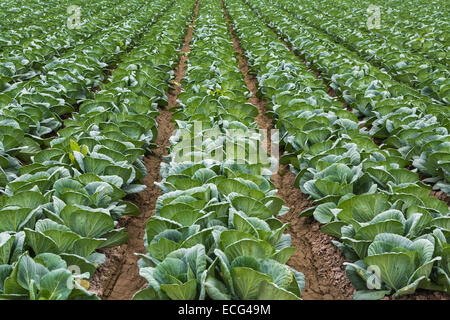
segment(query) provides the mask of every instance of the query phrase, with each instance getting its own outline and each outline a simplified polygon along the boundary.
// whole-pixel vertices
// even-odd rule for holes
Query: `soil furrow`
[[[291,210],[282,220],[292,224],[288,230],[292,238],[292,245],[299,249],[290,260],[288,264],[305,274],[306,284],[303,294],[303,299],[353,299],[354,288],[345,273],[345,268],[343,264],[346,260],[340,250],[331,243],[334,238],[320,232],[320,224],[311,217],[299,219],[298,215],[304,210],[311,206],[311,204],[302,206],[307,197],[298,189],[294,188],[295,175],[291,172],[287,166],[280,166],[279,172],[271,177],[278,190],[278,196],[282,198]],[[329,85],[327,81],[321,76],[321,72],[314,69],[303,56],[299,55],[275,29],[264,23],[285,45],[296,57],[304,63],[309,71],[314,73],[319,80],[328,88],[327,93],[332,97],[337,97],[345,109],[352,111],[351,107],[344,102]],[[415,294],[394,298],[398,300],[447,300],[449,296],[441,292],[435,292],[419,289]],[[431,196],[450,204],[450,197],[441,191],[431,191]],[[299,252],[303,248],[311,248],[311,251]],[[382,300],[395,300],[390,295]],[[288,185],[291,190],[285,190]],[[263,21],[262,17],[258,14],[259,18]],[[310,263],[303,264],[305,260]],[[308,267],[312,269],[310,274]],[[307,277],[309,273],[311,278]]]
[[[307,68],[310,72],[314,73],[317,79],[322,81],[322,82],[327,89],[327,94],[342,103],[344,109],[350,111],[354,110],[344,101],[342,97],[338,95],[334,89],[330,87],[330,82],[322,77],[322,72],[317,70],[312,67],[304,57],[296,52],[292,47],[279,32],[272,27],[266,23],[264,21],[260,14],[257,14],[258,16],[269,29],[278,37],[281,42],[283,42],[286,48],[301,61],[305,64]],[[450,206],[450,197],[445,192],[439,191],[431,191],[430,196],[438,199],[447,203],[448,206]],[[372,137],[372,141],[379,147],[383,142]],[[363,121],[359,128],[366,127],[369,131],[371,128],[371,126],[367,126]],[[419,172],[419,177],[422,182],[426,177]],[[364,120],[360,116],[359,121]],[[411,170],[409,167],[405,169]],[[425,184],[430,185],[430,184],[424,182]]]
[[[161,181],[159,173],[163,155],[167,155],[167,148],[170,144],[169,139],[176,126],[171,120],[172,114],[170,109],[178,104],[177,98],[182,89],[180,82],[185,73],[187,54],[190,50],[190,43],[193,31],[193,26],[198,15],[199,1],[195,9],[194,19],[188,27],[184,41],[184,45],[180,51],[180,60],[174,71],[175,75],[172,88],[167,94],[168,98],[168,105],[167,109],[160,108],[160,114],[157,118],[158,127],[157,148],[144,159],[147,171],[147,175],[144,180],[147,189],[131,197],[131,201],[139,207],[141,214],[137,217],[124,217],[119,220],[119,226],[126,227],[131,239],[125,245],[101,251],[107,256],[107,261],[97,270],[92,279],[90,291],[95,292],[101,298],[107,300],[130,300],[134,294],[146,285],[146,280],[140,277],[137,263],[139,259],[134,253],[146,253],[143,241],[146,223],[149,217],[153,215],[158,197],[161,196],[161,190],[153,183]]]
[[[311,218],[298,219],[298,215],[304,210],[313,205],[302,192],[294,187],[295,176],[287,166],[280,166],[279,171],[270,178],[278,190],[278,195],[290,209],[289,213],[284,216],[280,217],[284,223],[292,223],[287,232],[291,235],[292,245],[298,249],[287,264],[305,275],[306,285],[302,295],[302,299],[352,299],[353,287],[347,277],[343,266],[344,258],[340,251],[331,242],[332,238],[320,232],[320,224]],[[235,50],[238,54],[239,67],[244,76],[245,83],[252,94],[248,101],[258,108],[259,114],[256,118],[259,128],[265,130],[273,129],[273,123],[265,114],[265,101],[257,98],[256,94],[258,90],[258,79],[253,75],[249,74],[249,67],[238,39],[233,33],[233,29],[228,15],[224,7],[224,11]],[[272,147],[268,141],[268,151]]]

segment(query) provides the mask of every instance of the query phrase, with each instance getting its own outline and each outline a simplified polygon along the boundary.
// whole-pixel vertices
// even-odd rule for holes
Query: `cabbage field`
[[[0,9],[0,300],[390,300],[448,300],[450,291],[450,62],[450,9],[444,0],[128,0],[22,0],[3,0]]]

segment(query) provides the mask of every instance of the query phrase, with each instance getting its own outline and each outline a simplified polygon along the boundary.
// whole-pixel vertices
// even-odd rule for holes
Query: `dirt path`
[[[330,82],[322,77],[322,72],[317,70],[313,68],[305,58],[305,57],[296,52],[292,47],[277,30],[266,24],[260,15],[258,16],[261,20],[278,38],[282,42],[283,42],[286,48],[301,61],[305,64],[307,69],[311,72],[314,73],[317,79],[321,80],[324,85],[327,89],[327,94],[333,98],[335,98],[343,104],[343,108],[351,112],[354,110],[346,103],[341,95],[338,95],[334,89],[330,87]],[[431,191],[430,196],[438,199],[447,203],[448,206],[450,206],[450,196],[441,191]],[[379,147],[383,141],[376,139],[372,137],[372,141]],[[419,174],[419,178],[422,182],[427,176]],[[410,168],[405,168],[410,170],[414,168],[411,165]],[[363,118],[362,114],[359,119],[360,120],[364,119]],[[367,128],[369,130],[372,128],[368,125]],[[432,186],[431,184],[423,182],[427,185]]]
[[[303,299],[352,299],[353,287],[345,274],[343,265],[344,259],[341,253],[331,242],[331,237],[320,232],[320,224],[310,218],[299,219],[298,215],[304,210],[310,207],[311,203],[307,200],[307,196],[294,187],[295,176],[287,166],[281,166],[278,172],[272,176],[272,181],[278,189],[278,195],[290,209],[289,213],[281,217],[282,221],[291,225],[287,231],[291,236],[293,245],[298,249],[288,262],[288,265],[303,273],[306,279],[306,285],[302,295]],[[266,102],[256,97],[258,82],[255,76],[249,74],[249,66],[239,41],[235,36],[227,13],[224,9],[230,32],[232,36],[235,50],[238,54],[239,67],[244,76],[245,83],[252,94],[248,101],[258,108],[259,114],[256,118],[259,127],[264,130],[273,128],[273,122],[264,115]],[[267,147],[270,151],[270,140]]]
[[[278,173],[272,176],[272,180],[278,190],[278,196],[284,200],[286,205],[291,209],[289,213],[282,217],[282,222],[290,222],[291,226],[288,230],[292,238],[292,245],[298,249],[288,262],[289,265],[305,274],[306,284],[303,294],[303,299],[353,299],[354,288],[345,273],[344,261],[346,261],[342,253],[331,242],[334,238],[320,232],[320,224],[311,217],[298,219],[298,215],[304,210],[311,206],[306,197],[299,189],[294,188],[295,175],[291,172],[287,166],[280,166]],[[295,56],[304,63],[309,71],[315,74],[316,78],[322,81],[327,88],[328,95],[335,97],[342,103],[344,109],[352,110],[336,93],[322,76],[320,72],[311,67],[305,58],[297,54],[278,32],[266,24]],[[399,297],[395,300],[450,300],[449,294],[424,290],[418,290],[415,294]],[[450,204],[450,197],[442,192],[431,191],[431,196]],[[260,113],[265,111],[263,106],[258,106]],[[382,300],[392,300],[392,297],[386,297]],[[260,125],[263,129],[265,124]]]
[[[126,227],[131,237],[127,244],[117,247],[103,250],[107,257],[107,261],[97,270],[92,279],[90,291],[94,292],[101,298],[107,300],[130,300],[135,293],[146,285],[146,281],[139,276],[139,269],[137,265],[138,257],[133,253],[146,253],[143,240],[145,232],[145,226],[148,218],[154,214],[155,207],[157,198],[161,195],[161,190],[153,183],[161,181],[159,174],[162,156],[167,155],[167,148],[170,144],[169,139],[176,126],[171,120],[172,114],[169,110],[178,104],[177,98],[182,89],[180,82],[184,76],[187,57],[186,53],[190,51],[190,43],[193,31],[193,26],[198,15],[199,1],[196,6],[193,22],[189,25],[184,41],[184,45],[180,52],[180,61],[174,72],[173,89],[168,92],[168,108],[159,110],[161,114],[157,117],[158,129],[158,136],[156,142],[158,146],[152,153],[144,159],[147,171],[147,175],[144,180],[147,189],[131,197],[131,201],[137,205],[141,211],[141,215],[137,217],[124,217],[119,220],[119,225]]]

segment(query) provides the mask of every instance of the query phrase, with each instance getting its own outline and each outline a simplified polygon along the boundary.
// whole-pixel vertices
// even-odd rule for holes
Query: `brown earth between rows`
[[[199,3],[197,3],[194,20],[188,29],[184,46],[180,52],[180,62],[175,71],[174,88],[168,94],[168,110],[162,109],[157,119],[158,129],[157,149],[144,159],[148,174],[144,180],[147,190],[131,197],[132,201],[137,204],[142,213],[137,217],[124,217],[119,220],[119,227],[126,227],[131,237],[128,243],[119,247],[99,250],[107,255],[107,260],[96,272],[90,282],[91,286],[90,290],[98,294],[102,299],[119,300],[131,299],[134,293],[146,286],[146,281],[140,277],[135,252],[145,253],[143,239],[145,232],[145,225],[148,218],[153,215],[157,198],[161,195],[160,189],[153,183],[161,180],[159,173],[162,156],[167,154],[168,140],[174,129],[174,125],[171,121],[171,115],[170,108],[177,105],[177,98],[182,89],[180,82],[184,76],[187,57],[186,53],[190,51],[189,43],[192,37],[193,27],[198,13]],[[320,224],[312,218],[297,218],[300,213],[313,205],[300,190],[294,187],[295,176],[287,166],[280,166],[279,171],[272,176],[272,181],[278,190],[278,195],[290,209],[289,213],[281,217],[282,222],[291,223],[288,231],[292,239],[292,245],[298,249],[288,262],[288,265],[303,273],[306,279],[306,286],[301,296],[305,299],[351,299],[354,289],[346,275],[343,264],[345,260],[342,254],[331,242],[333,238],[320,232]],[[234,36],[228,15],[224,9],[229,30],[232,35],[234,48],[238,54],[239,68],[243,74],[247,87],[252,94],[248,101],[257,107],[259,112],[256,120],[260,128],[268,130],[273,129],[273,124],[270,119],[265,116],[265,101],[256,97],[258,82],[255,76],[249,74],[249,67],[238,39]],[[448,295],[442,293],[419,290],[416,294],[399,298],[410,300],[449,299]],[[432,195],[448,202],[448,196],[433,191]],[[327,93],[331,96],[337,96],[330,87]],[[319,78],[321,74],[307,66]],[[305,60],[299,57],[305,64]],[[270,148],[270,140],[267,147]]]
[[[139,269],[137,264],[138,258],[134,253],[146,253],[143,240],[145,233],[146,222],[154,213],[157,198],[161,195],[161,190],[153,183],[161,181],[159,173],[163,155],[167,155],[167,148],[170,144],[169,139],[175,128],[174,124],[171,120],[172,114],[169,110],[178,104],[177,98],[182,89],[180,82],[184,76],[187,57],[186,53],[190,51],[190,43],[196,18],[198,14],[200,0],[196,6],[193,22],[189,25],[184,41],[184,45],[180,52],[180,62],[174,71],[175,75],[173,89],[168,92],[168,108],[159,110],[160,114],[157,118],[158,127],[157,148],[148,156],[144,158],[147,174],[143,183],[148,187],[144,191],[132,196],[131,200],[139,207],[141,214],[137,217],[124,217],[119,220],[119,227],[126,227],[130,237],[128,243],[118,247],[101,250],[107,257],[106,261],[96,272],[90,282],[90,290],[96,293],[100,298],[108,300],[130,300],[136,292],[146,286],[146,281],[139,274]]]
[[[290,209],[289,213],[280,218],[285,223],[292,223],[287,232],[291,235],[292,244],[297,250],[287,264],[305,275],[306,285],[302,295],[302,299],[352,299],[353,287],[345,274],[343,265],[344,259],[340,251],[331,242],[331,237],[321,233],[319,223],[310,218],[297,218],[300,213],[312,205],[301,191],[294,187],[295,175],[289,171],[288,166],[281,166],[279,171],[270,178],[278,190],[277,196],[281,198]],[[259,112],[256,120],[260,129],[268,130],[273,129],[273,122],[265,116],[265,108],[266,102],[256,97],[258,89],[258,81],[254,75],[249,74],[249,66],[239,42],[233,31],[228,14],[224,8],[230,34],[232,35],[234,48],[238,54],[239,68],[243,74],[247,87],[252,94],[248,101],[257,107]],[[267,146],[268,151],[271,147],[269,139]]]
[[[316,278],[315,281],[326,283],[325,278],[334,283],[335,288],[328,288],[320,284],[311,284],[324,290],[318,292],[312,289],[311,299],[319,299],[326,290],[332,292],[341,291],[343,295],[335,297],[331,294],[326,295],[321,299],[352,299],[352,294],[355,290],[345,273],[345,269],[343,263],[345,260],[342,253],[330,243],[334,238],[319,232],[320,224],[311,218],[306,218],[298,219],[298,214],[312,205],[304,205],[304,208],[295,213],[288,213],[288,217],[284,218],[283,221],[292,223],[291,229],[297,230],[294,232],[300,234],[297,239],[292,238],[293,246],[299,248],[297,241],[303,242],[308,241],[312,246],[312,251],[314,255],[308,258],[315,260],[320,259],[320,255],[324,255],[323,260],[316,264],[319,271],[314,278],[314,270],[312,279]],[[282,194],[286,186],[290,186],[292,190],[286,192],[286,196],[291,199],[284,202],[290,208],[295,207],[296,202],[304,203],[307,197],[298,189],[294,188],[295,175],[285,166],[281,166],[279,173],[284,173],[288,177],[283,178],[283,175],[277,174],[271,178],[281,194],[280,197],[285,200]],[[450,300],[450,295],[442,292],[436,292],[425,290],[418,290],[413,294],[394,298],[397,300]],[[313,72],[324,84],[328,88],[327,93],[332,97],[337,97],[336,93],[321,76],[321,73],[310,66],[305,58],[297,54],[281,35],[267,24],[265,25],[272,31],[298,59],[305,63],[309,71]],[[441,191],[432,191],[430,195],[450,205],[450,197]],[[298,269],[305,274],[307,284],[303,295],[305,299],[309,299],[308,277],[306,271]],[[344,108],[350,111],[353,109],[340,99]],[[304,265],[307,270],[314,266],[314,262]],[[300,254],[297,249],[296,254],[308,257],[308,253]],[[391,296],[383,298],[383,300],[394,300]],[[319,230],[317,234],[308,234],[308,232]],[[308,230],[306,233],[303,232],[304,228]],[[301,257],[299,264],[301,265]]]

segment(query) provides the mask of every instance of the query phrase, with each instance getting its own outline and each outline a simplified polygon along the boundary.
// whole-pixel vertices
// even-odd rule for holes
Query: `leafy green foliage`
[[[270,161],[253,164],[247,159],[252,149],[246,146],[245,136],[237,134],[232,130],[238,128],[245,132],[249,132],[258,125],[253,121],[257,113],[253,106],[247,104],[248,92],[237,64],[224,16],[219,1],[205,0],[201,2],[192,42],[186,76],[183,80],[183,91],[180,97],[181,106],[175,116],[179,129],[184,129],[185,134],[175,133],[170,140],[172,144],[169,155],[161,166],[162,181],[158,184],[164,194],[157,199],[155,215],[147,221],[145,240],[147,254],[140,256],[141,275],[148,280],[148,287],[135,295],[134,299],[216,299],[220,300],[239,299],[299,299],[305,283],[304,275],[284,265],[296,249],[291,246],[290,236],[282,233],[289,227],[274,217],[287,211],[281,199],[276,197],[276,190],[268,179],[271,174],[269,169]],[[243,151],[239,162],[225,150],[228,145],[241,146]],[[189,149],[180,160],[177,156],[180,144],[195,145],[195,150]],[[193,144],[198,134],[209,137],[200,146]],[[202,123],[201,133],[195,132],[196,121]],[[223,159],[214,158],[213,153],[225,155]]]
[[[106,257],[95,250],[124,244],[129,237],[124,228],[117,228],[117,220],[124,215],[139,215],[139,209],[133,204],[122,199],[129,194],[138,192],[146,188],[140,183],[146,172],[142,157],[154,147],[157,131],[155,118],[158,113],[154,101],[162,101],[168,88],[167,75],[149,71],[172,68],[172,61],[182,40],[183,30],[179,30],[175,37],[165,44],[171,48],[157,66],[150,60],[142,59],[141,66],[147,65],[147,70],[140,75],[140,82],[126,85],[106,81],[101,91],[97,92],[94,100],[81,96],[84,89],[88,90],[103,80],[104,67],[120,57],[128,45],[137,44],[135,37],[145,30],[148,34],[140,39],[140,46],[130,52],[112,73],[111,79],[115,79],[125,70],[131,74],[136,71],[127,67],[133,64],[127,59],[142,54],[159,37],[170,28],[167,22],[172,13],[164,11],[172,4],[166,1],[154,1],[141,7],[141,11],[125,19],[119,27],[115,26],[94,38],[79,50],[84,53],[79,56],[67,51],[65,58],[55,59],[45,67],[47,79],[43,86],[33,87],[39,80],[35,79],[12,86],[6,90],[7,94],[16,94],[22,85],[33,90],[22,92],[34,94],[26,97],[15,96],[15,100],[3,99],[15,106],[26,107],[31,117],[4,108],[3,146],[8,150],[1,157],[3,195],[0,200],[2,226],[0,233],[2,274],[10,278],[1,280],[0,293],[3,298],[46,299],[83,299],[94,296],[82,288],[67,291],[66,281],[73,266],[80,270],[84,278],[90,278]],[[58,136],[43,139],[30,133],[31,118],[51,124],[42,117],[47,114],[55,118],[55,125],[49,130],[40,132],[44,135],[58,129]],[[65,77],[61,72],[61,78],[54,78],[59,68],[68,67],[74,62],[75,69],[67,70],[66,76],[72,76],[80,81],[83,87],[74,87],[75,101],[59,94],[69,91],[62,83],[55,85]],[[44,268],[31,262],[48,253],[63,261],[58,270],[49,270],[51,274],[44,277]],[[22,261],[40,272],[30,272],[25,282],[15,282],[15,275],[22,266]],[[26,145],[24,141],[39,141],[37,147],[24,158],[23,146],[16,149],[16,145]],[[64,121],[64,128],[60,129],[62,123],[61,116],[75,108],[63,108],[79,101],[79,109]],[[153,82],[161,86],[162,90],[145,94],[141,91]],[[14,157],[32,162],[22,167]],[[49,86],[56,86],[62,90],[48,90]],[[40,106],[34,111],[30,106]]]
[[[447,254],[444,248],[448,242],[448,205],[430,196],[431,187],[420,181],[417,171],[406,169],[411,165],[433,177],[424,181],[434,183],[434,188],[445,190],[446,141],[448,134],[447,121],[441,116],[447,112],[445,106],[440,106],[441,117],[428,99],[418,95],[410,88],[396,83],[385,73],[379,70],[317,30],[299,21],[276,6],[294,7],[292,2],[257,0],[242,1],[238,0],[224,0],[225,6],[245,52],[252,72],[257,75],[259,82],[259,94],[269,101],[267,114],[273,119],[280,132],[285,152],[280,162],[290,165],[292,171],[298,175],[294,184],[314,201],[314,205],[299,216],[312,216],[324,225],[322,231],[339,239],[335,243],[353,263],[347,265],[347,273],[357,290],[356,299],[378,299],[389,293],[399,295],[412,293],[418,288],[448,292],[448,275],[442,266]],[[352,112],[343,109],[340,102],[326,94],[327,89],[261,20],[282,36],[287,43],[322,73],[336,93],[352,107]],[[373,278],[373,269],[380,269],[378,289],[367,286]],[[436,235],[441,236],[441,251],[435,250]],[[406,244],[400,245],[394,243],[399,239],[405,239]],[[384,143],[375,143],[376,139],[384,139]]]

